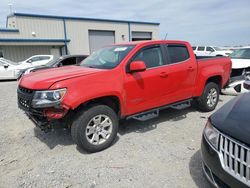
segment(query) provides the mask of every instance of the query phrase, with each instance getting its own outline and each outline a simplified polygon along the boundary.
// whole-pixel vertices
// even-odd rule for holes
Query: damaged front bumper
[[[35,92],[36,91],[21,87],[18,87],[17,91],[18,99],[18,107],[25,112],[25,113],[32,121],[38,127],[42,130],[47,132],[48,131],[49,131],[57,120],[62,118],[67,114],[68,110],[59,106],[56,108],[51,107],[49,108],[33,108],[31,104],[32,104],[32,100]]]

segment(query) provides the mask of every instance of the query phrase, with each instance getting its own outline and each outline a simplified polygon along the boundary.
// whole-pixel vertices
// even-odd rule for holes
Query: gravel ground
[[[88,154],[76,147],[71,138],[69,131],[61,129],[46,133],[41,132],[25,115],[22,111],[17,108],[16,93],[17,82],[0,82],[0,89],[1,93],[0,102],[0,109],[1,111],[0,122],[0,187],[39,187],[43,188],[48,187],[86,187],[90,188],[99,187],[190,187],[211,187],[202,174],[200,150],[200,142],[203,128],[210,113],[201,113],[193,108],[179,111],[170,109],[160,112],[160,117],[155,119],[144,122],[135,121],[135,120],[121,122],[118,138],[112,146],[104,151],[93,154]],[[222,105],[233,97],[230,96],[221,96],[218,107]]]

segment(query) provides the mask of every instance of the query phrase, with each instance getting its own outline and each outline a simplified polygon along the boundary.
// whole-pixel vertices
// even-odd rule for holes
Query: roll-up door
[[[93,30],[89,30],[89,39],[90,53],[92,53],[97,50],[104,46],[109,45],[115,43],[115,32],[113,31],[101,31]]]
[[[152,40],[152,32],[132,32],[132,41],[147,40]]]

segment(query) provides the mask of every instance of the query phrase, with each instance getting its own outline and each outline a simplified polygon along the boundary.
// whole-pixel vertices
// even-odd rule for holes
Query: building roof
[[[121,23],[128,23],[143,24],[156,25],[160,25],[160,23],[156,22],[144,22],[140,21],[122,20],[104,19],[99,18],[95,18],[77,17],[62,16],[48,15],[36,14],[22,13],[14,13],[8,16],[9,17],[17,16],[24,17],[32,17],[45,18],[56,19],[73,20],[79,20],[96,21],[114,22]]]

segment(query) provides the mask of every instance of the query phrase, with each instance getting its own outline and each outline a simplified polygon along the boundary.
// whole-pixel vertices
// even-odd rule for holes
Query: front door
[[[126,100],[127,106],[127,114],[132,114],[150,109],[151,108],[158,107],[162,102],[163,96],[165,91],[167,87],[167,82],[168,82],[166,69],[165,62],[162,52],[163,52],[162,47],[159,45],[150,46],[142,49],[132,58],[130,62],[139,60],[144,62],[147,68],[144,72],[127,73],[126,75],[124,89],[126,96],[127,102]]]

